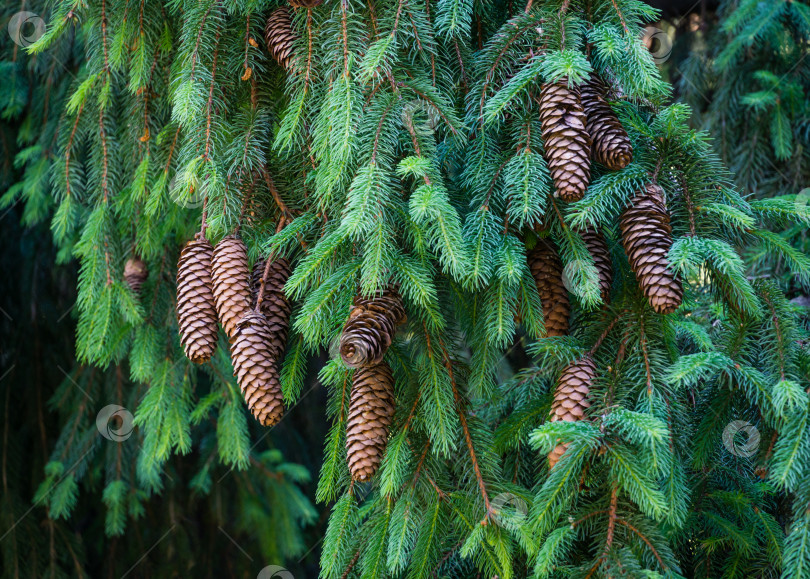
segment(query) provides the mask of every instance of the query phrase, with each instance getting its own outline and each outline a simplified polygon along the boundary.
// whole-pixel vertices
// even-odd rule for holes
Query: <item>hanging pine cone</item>
[[[544,85],[539,98],[540,118],[546,159],[557,193],[562,200],[568,202],[577,201],[583,197],[590,181],[590,160],[591,140],[586,130],[586,118],[580,100],[578,88],[569,89],[564,79],[556,83]]]
[[[292,23],[288,7],[280,7],[271,14],[266,23],[265,30],[265,39],[268,50],[273,58],[277,61],[279,65],[288,70],[292,61],[293,45],[297,38],[296,34],[292,28]]]
[[[283,402],[278,365],[269,346],[272,340],[272,334],[263,315],[255,312],[248,312],[238,324],[232,346],[232,357],[235,375],[249,409],[257,420],[264,426],[272,426],[279,422],[283,412]]]
[[[236,326],[250,309],[250,276],[248,267],[247,250],[241,238],[236,235],[230,235],[223,238],[214,249],[212,263],[213,293],[219,320],[232,342],[236,330]]]
[[[592,75],[588,82],[581,87],[581,102],[587,118],[586,125],[587,132],[592,139],[591,155],[594,160],[609,169],[614,170],[622,169],[630,163],[633,157],[632,147],[627,133],[605,98],[607,88],[598,76]]]
[[[655,183],[649,183],[644,191],[637,193],[630,206],[624,210],[620,220],[622,242],[632,269],[635,274],[641,288],[654,311],[661,314],[671,313],[679,307],[682,301],[683,289],[680,281],[669,268],[668,253],[672,243],[670,220],[665,202],[663,189]]]
[[[280,258],[271,262],[266,281],[263,295],[260,310],[267,320],[272,336],[271,346],[276,359],[281,359],[286,347],[291,309],[291,305],[283,290],[285,284],[291,273],[289,264],[286,259]],[[253,269],[251,285],[252,301],[252,307],[255,307],[260,289],[266,261],[262,259],[256,262]]]
[[[217,317],[212,290],[211,267],[213,248],[203,234],[199,233],[182,250],[178,264],[177,281],[177,313],[181,342],[186,355],[193,363],[206,363],[214,353],[217,343]]]
[[[139,256],[134,256],[125,262],[124,273],[124,278],[126,282],[135,294],[139,296],[142,285],[148,277],[148,271],[146,263]]]
[[[382,363],[357,369],[354,373],[347,424],[347,455],[349,468],[353,479],[357,481],[366,481],[372,478],[378,469],[386,447],[389,429],[395,408],[392,372],[387,363]]]
[[[560,375],[555,389],[550,418],[552,422],[557,421],[573,422],[581,420],[585,417],[585,410],[591,406],[588,397],[590,389],[596,377],[596,366],[590,355],[586,355],[578,361],[566,367]],[[564,443],[556,446],[548,455],[549,467],[553,468],[569,445]]]
[[[599,279],[600,293],[604,304],[610,303],[610,293],[612,285],[613,277],[612,259],[605,239],[602,233],[597,229],[589,228],[581,232],[581,236],[589,252],[593,258]]]
[[[347,366],[354,368],[379,364],[392,341],[397,326],[405,321],[405,312],[401,297],[395,288],[390,287],[380,295],[370,298],[356,297],[348,319],[344,326],[340,341],[340,355]]]
[[[537,244],[529,253],[527,257],[529,267],[540,295],[545,327],[547,336],[562,336],[568,334],[568,321],[570,310],[568,294],[563,282],[563,267],[555,246],[551,240],[539,239]]]

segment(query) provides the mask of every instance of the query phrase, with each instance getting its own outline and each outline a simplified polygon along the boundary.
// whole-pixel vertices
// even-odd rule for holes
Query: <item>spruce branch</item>
[[[464,435],[465,441],[471,460],[480,492],[484,502],[485,510],[484,520],[480,524],[485,525],[492,520],[494,513],[476,455],[466,416],[462,399],[459,393],[452,369],[452,362],[444,344],[440,339],[439,344],[441,349],[445,367],[447,368],[452,389],[456,408]],[[426,327],[424,327],[426,339],[427,339],[429,352],[431,351],[429,334]]]

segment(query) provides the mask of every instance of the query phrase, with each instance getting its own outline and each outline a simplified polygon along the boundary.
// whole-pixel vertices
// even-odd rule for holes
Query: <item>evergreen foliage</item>
[[[301,554],[300,527],[315,515],[298,487],[307,475],[276,452],[255,450],[223,334],[211,362],[195,367],[182,355],[174,313],[174,268],[181,245],[199,231],[213,243],[239,231],[251,260],[284,257],[293,269],[283,291],[293,303],[292,324],[279,379],[288,407],[304,399],[305,365],[327,350],[332,357],[320,370],[330,422],[316,496],[331,512],[321,548],[321,577],[618,577],[810,576],[810,355],[806,331],[778,283],[750,277],[740,249],[754,247],[795,274],[796,284],[810,283],[810,259],[773,228],[780,222],[807,226],[807,212],[787,199],[752,200],[742,195],[702,131],[690,128],[690,106],[671,103],[671,90],[642,44],[640,30],[657,12],[638,0],[530,0],[526,6],[453,0],[328,0],[319,6],[290,8],[294,53],[282,69],[262,45],[266,19],[279,4],[265,2],[56,0],[44,35],[29,48],[31,65],[66,50],[80,62],[76,78],[62,77],[63,100],[52,116],[47,148],[33,129],[18,138],[48,155],[22,149],[15,156],[25,184],[42,170],[50,180],[38,189],[14,188],[2,198],[6,206],[23,197],[27,223],[49,218],[61,260],[78,259],[77,354],[82,364],[53,399],[66,421],[38,494],[53,519],[66,517],[103,469],[107,533],[115,535],[140,516],[147,498],[166,491],[171,457],[200,446],[200,461],[190,487],[199,493],[218,492],[211,470],[215,460],[249,478],[235,507],[245,526],[260,520],[266,552]],[[353,370],[338,355],[340,336],[356,294],[368,298],[396,285],[407,316],[383,357],[394,377],[395,410],[382,463],[371,483],[353,482],[345,455]],[[585,198],[568,204],[555,195],[538,113],[542,86],[558,82],[573,90],[594,72],[611,86],[608,98],[633,146],[633,161],[617,172],[593,163]],[[671,220],[670,269],[684,285],[683,304],[666,316],[652,311],[622,248],[618,220],[635,195],[653,182],[661,186]],[[551,241],[558,250],[571,308],[569,335],[548,337],[527,251]],[[141,446],[102,446],[72,383],[133,410]],[[584,421],[549,421],[555,383],[564,368],[588,355],[597,368]],[[743,13],[726,21],[739,57],[754,40],[773,34],[762,15]],[[605,236],[615,272],[607,301],[583,232],[596,230]],[[751,423],[764,443],[751,454],[723,432],[735,419]],[[124,263],[134,251],[148,264],[149,276],[138,295],[124,281]],[[745,101],[765,114],[783,115],[761,95]],[[795,154],[778,120],[777,154]],[[784,14],[803,16],[806,7],[788,1],[775,3]],[[511,373],[505,361],[522,349],[530,360]],[[122,468],[99,452],[134,452]],[[561,443],[566,451],[551,469],[545,456]],[[749,13],[764,3],[742,3]]]
[[[770,257],[766,246],[776,243],[789,243],[797,252],[810,253],[806,232],[810,199],[810,104],[807,97],[810,87],[810,7],[805,3],[782,0],[766,3],[745,0],[741,2],[722,1],[714,18],[708,18],[692,33],[684,36],[681,44],[689,47],[688,58],[678,65],[679,76],[678,85],[682,98],[696,110],[694,122],[704,126],[716,140],[718,153],[733,173],[740,189],[751,196],[752,209],[779,232],[783,241],[768,236],[748,249],[754,275],[776,274],[790,297],[807,293],[801,291],[806,282],[790,263]],[[783,219],[782,210],[796,214],[791,205],[803,210],[798,222]]]

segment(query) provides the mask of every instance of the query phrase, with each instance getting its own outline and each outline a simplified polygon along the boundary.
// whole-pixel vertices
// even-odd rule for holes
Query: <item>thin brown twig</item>
[[[205,141],[204,158],[208,159],[209,157],[211,138],[212,112],[214,89],[216,81],[216,73],[219,51],[219,43],[221,32],[219,29],[217,31],[213,59],[211,77],[211,83],[209,89],[209,94],[206,109],[206,120]]]
[[[605,552],[609,551],[613,543],[617,516],[618,490],[614,484],[611,491],[611,495],[609,511],[607,534],[605,549]]]
[[[439,343],[444,361],[445,366],[447,369],[454,397],[457,412],[459,416],[467,447],[469,452],[477,482],[484,502],[485,510],[485,515],[482,524],[486,524],[491,518],[493,511],[483,477],[481,473],[463,406],[463,402],[453,373],[452,362],[444,345],[440,338]],[[430,347],[429,335],[425,326],[425,334],[428,341],[428,353],[432,358],[432,351]]]
[[[70,136],[69,137],[67,145],[65,149],[65,170],[66,192],[66,196],[70,197],[71,193],[69,168],[70,164],[71,150],[81,115],[83,110],[84,102],[82,102],[79,107],[77,113]]]
[[[266,260],[260,283],[260,288],[257,296],[256,303],[254,310],[258,313],[260,310],[264,295],[266,286],[266,282],[273,259],[271,255]]]
[[[596,351],[601,345],[609,333],[613,328],[617,322],[620,316],[616,316],[610,323],[597,340],[592,347],[588,353],[589,356],[593,356]]]
[[[645,535],[641,533],[638,529],[628,522],[618,517],[617,523],[622,524],[633,532],[643,540],[647,545],[653,553],[659,563],[664,570],[668,570],[668,567],[663,561],[659,554],[650,541]]]
[[[267,170],[264,166],[261,171],[268,189],[273,197],[274,200],[282,215],[282,219],[286,221],[291,221],[291,212],[288,207],[283,201],[271,178]]]
[[[611,0],[612,4],[618,15],[622,24],[624,31],[628,34],[630,34],[629,30],[626,23],[622,13],[617,4],[615,0]]]

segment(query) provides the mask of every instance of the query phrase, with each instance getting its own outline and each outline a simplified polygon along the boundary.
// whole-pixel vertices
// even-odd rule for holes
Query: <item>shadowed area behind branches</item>
[[[174,577],[181,570],[192,571],[195,577],[256,576],[266,565],[281,564],[281,560],[268,560],[260,536],[272,522],[257,520],[255,534],[238,527],[240,497],[251,492],[249,476],[262,476],[260,467],[229,473],[221,466],[212,473],[215,483],[208,494],[193,492],[188,485],[198,469],[200,456],[196,446],[189,455],[173,457],[163,493],[146,500],[144,516],[131,522],[123,536],[105,536],[105,506],[100,498],[106,474],[95,466],[79,487],[78,502],[69,519],[53,519],[35,493],[45,477],[45,465],[51,460],[63,425],[72,415],[48,402],[76,365],[74,353],[75,320],[71,312],[75,298],[76,266],[58,266],[47,223],[26,229],[20,226],[20,208],[14,208],[0,218],[4,238],[0,246],[0,373],[0,485],[0,567],[8,577],[46,577],[53,571],[58,575],[101,577]],[[282,450],[286,462],[302,464],[314,477],[318,472],[326,426],[323,388],[315,384],[317,373],[310,371],[306,383],[312,390],[257,447],[257,453],[270,448]],[[297,577],[316,577],[321,538],[325,531],[325,513],[305,530],[303,555],[283,563]],[[138,388],[142,394],[147,386],[130,383],[127,368],[113,367],[106,371],[86,370],[122,380],[124,389]],[[87,412],[94,416],[105,403],[89,392]],[[99,436],[93,452],[103,452],[112,443]],[[267,429],[251,428],[251,442],[262,439]],[[302,489],[314,504],[314,481]],[[324,363],[322,359],[314,362],[315,369]]]

